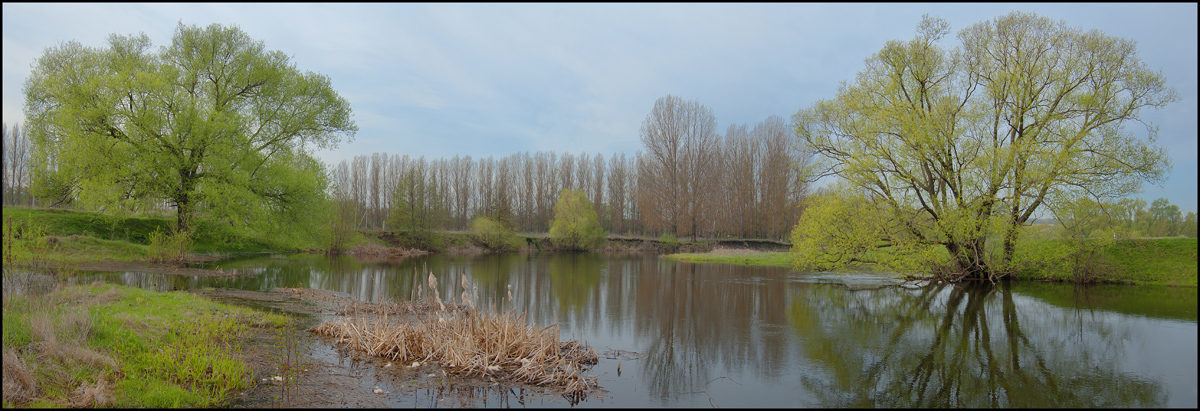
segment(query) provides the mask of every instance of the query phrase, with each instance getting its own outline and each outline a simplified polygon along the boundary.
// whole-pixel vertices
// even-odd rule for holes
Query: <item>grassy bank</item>
[[[239,338],[251,327],[281,327],[289,320],[285,317],[217,303],[185,292],[154,292],[108,284],[59,287],[44,293],[34,292],[36,281],[25,281],[22,287],[14,287],[16,274],[6,272],[3,303],[4,407],[117,407],[121,408],[204,407],[228,405],[232,395],[252,384],[249,368],[237,355],[240,351]]]
[[[1018,273],[1018,279],[1044,281],[1085,282],[1148,285],[1184,286],[1197,287],[1197,249],[1198,243],[1196,238],[1163,238],[1159,239],[1134,239],[1118,240],[1084,255],[1060,258],[1040,266],[1035,269]],[[1065,247],[1066,243],[1056,240],[1039,243],[1038,248],[1053,253],[1056,247]]]
[[[121,217],[92,212],[44,208],[13,207],[4,206],[2,223],[6,242],[11,241],[16,249],[29,248],[37,241],[44,241],[44,252],[50,253],[52,260],[61,263],[107,260],[114,261],[138,261],[147,259],[163,252],[163,245],[155,242],[155,235],[169,233],[174,225],[173,218],[142,216]],[[282,251],[267,240],[232,232],[224,227],[212,224],[200,224],[190,243],[190,252],[211,253],[261,251]]]
[[[788,252],[732,251],[717,250],[705,253],[681,253],[665,255],[665,257],[687,262],[712,263],[718,263],[757,266],[791,267],[792,263]]]
[[[1090,269],[1095,272],[1086,275],[1090,282],[1126,284],[1180,286],[1197,287],[1197,238],[1169,238],[1164,239],[1133,239],[1116,241],[1109,245],[1099,248]],[[791,262],[787,252],[773,252],[717,250],[705,253],[682,253],[664,256],[681,261],[763,266],[791,267]],[[1017,278],[1022,280],[1078,282],[1081,275],[1065,258],[1018,274]],[[1040,247],[1054,247],[1050,242]]]

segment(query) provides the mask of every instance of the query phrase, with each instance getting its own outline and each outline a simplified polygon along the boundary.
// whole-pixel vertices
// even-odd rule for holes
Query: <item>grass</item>
[[[665,255],[665,257],[687,262],[712,263],[718,263],[757,266],[791,267],[792,263],[788,252],[733,251],[721,250],[715,250],[707,253],[681,253]]]
[[[3,222],[6,233],[11,220],[14,242],[21,243],[40,237],[23,235],[31,230],[40,232],[50,244],[49,252],[55,261],[66,263],[90,261],[140,261],[156,257],[161,251],[153,241],[157,232],[162,237],[173,229],[175,221],[171,218],[142,216],[126,217],[109,216],[102,213],[59,209],[3,206]],[[282,251],[266,240],[231,232],[228,228],[219,225],[199,223],[198,233],[191,238],[190,252],[209,253],[260,251]]]
[[[1102,245],[1087,242],[1079,243],[1058,239],[1038,240],[1018,250],[1018,268],[1014,277],[1024,280],[1104,284],[1154,285],[1197,287],[1197,238],[1163,238],[1159,239],[1130,239],[1110,241]]]
[[[1118,240],[1097,250],[1098,257],[1091,268],[1099,272],[1088,276],[1088,281],[1103,283],[1197,287],[1197,255],[1198,243],[1196,238],[1165,238],[1161,239],[1138,239]],[[788,252],[764,252],[744,250],[715,250],[707,253],[683,253],[666,255],[665,257],[688,262],[720,263],[757,266],[792,267]],[[1076,282],[1080,280],[1079,275],[1061,255],[1058,260],[1038,266],[1034,269],[1020,272],[1017,278],[1024,280]],[[1064,245],[1058,240],[1049,240],[1026,246],[1041,249],[1051,249]]]
[[[1181,286],[1197,287],[1197,258],[1198,242],[1197,238],[1167,238],[1158,239],[1121,240],[1104,250],[1104,254],[1121,277],[1139,284]]]
[[[21,274],[10,272],[6,274],[3,308],[4,407],[207,407],[227,405],[233,393],[249,386],[251,379],[249,368],[238,356],[238,338],[251,326],[280,327],[288,321],[285,317],[217,303],[185,292],[155,292],[109,284],[61,286],[44,294],[10,291],[11,279]]]

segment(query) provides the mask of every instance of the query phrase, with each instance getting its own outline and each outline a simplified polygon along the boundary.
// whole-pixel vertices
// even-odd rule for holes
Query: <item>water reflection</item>
[[[820,372],[802,378],[803,385],[826,406],[855,407],[1161,407],[1168,402],[1163,382],[1124,372],[1119,358],[1132,334],[1120,323],[1100,320],[1075,328],[1075,316],[1066,310],[1019,309],[1010,287],[941,285],[910,292],[839,292],[831,288],[816,289],[792,301],[788,318],[805,341],[799,345],[804,356],[815,362]]]
[[[626,358],[619,376],[613,360],[603,360],[593,370],[610,394],[577,406],[632,407],[656,406],[989,407],[1196,407],[1196,290],[1159,287],[1080,288],[1058,284],[1026,284],[989,287],[942,285],[913,290],[888,285],[889,279],[877,273],[866,276],[797,273],[778,268],[681,263],[651,255],[608,256],[588,253],[490,255],[475,257],[431,256],[403,259],[369,259],[312,255],[260,256],[220,262],[219,268],[256,274],[231,280],[109,273],[108,280],[162,290],[215,287],[261,290],[284,286],[300,286],[344,292],[360,300],[406,299],[416,295],[429,273],[435,274],[442,299],[462,298],[461,278],[469,279],[468,296],[481,307],[525,310],[528,320],[539,324],[558,323],[564,338],[584,339],[599,350],[616,349],[644,354],[640,359]]]

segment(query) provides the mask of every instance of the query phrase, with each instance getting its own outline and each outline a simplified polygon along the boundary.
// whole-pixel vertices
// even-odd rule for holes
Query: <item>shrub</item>
[[[554,217],[550,230],[550,237],[556,247],[569,250],[588,250],[602,246],[606,236],[598,220],[597,215],[584,193],[578,190],[563,190],[554,208]]]
[[[471,227],[472,236],[479,245],[492,251],[504,252],[517,250],[520,245],[520,239],[517,237],[512,229],[491,218],[485,216],[476,217],[472,222]]]
[[[186,231],[178,231],[168,234],[161,231],[156,231],[150,234],[149,238],[150,260],[161,262],[172,261],[181,261],[185,259],[189,252],[192,245],[190,233]]]

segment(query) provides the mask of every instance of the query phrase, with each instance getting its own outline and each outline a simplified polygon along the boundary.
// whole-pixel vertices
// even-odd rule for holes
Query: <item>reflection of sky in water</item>
[[[1104,401],[1108,393],[1086,394],[1101,378],[1124,389],[1167,398],[1165,403],[1151,406],[1188,407],[1196,406],[1196,322],[1054,305],[1014,288],[1008,312],[1000,289],[986,294],[960,293],[957,305],[951,301],[954,287],[942,287],[933,293],[894,286],[902,282],[891,273],[798,273],[779,268],[679,263],[650,256],[605,256],[598,254],[548,254],[529,256],[513,254],[465,257],[432,256],[395,261],[302,255],[246,258],[217,264],[227,271],[256,272],[256,276],[228,279],[119,273],[80,276],[77,281],[90,282],[100,278],[162,291],[206,287],[259,290],[296,285],[345,292],[361,300],[406,299],[434,272],[442,300],[461,297],[461,275],[472,283],[471,297],[479,306],[523,309],[536,324],[559,323],[561,338],[585,340],[603,356],[593,371],[608,394],[576,405],[582,407],[763,407],[883,405],[881,394],[908,392],[903,380],[915,359],[930,352],[962,356],[960,370],[934,369],[942,377],[962,370],[963,379],[980,370],[979,357],[1007,358],[1013,346],[1024,373],[1039,359],[1057,374],[1050,382],[1078,387],[1074,397]],[[930,351],[946,318],[951,318],[947,341],[988,348],[987,354],[951,344]],[[616,361],[602,358],[608,350],[634,351],[647,357],[622,360],[619,377]],[[1017,345],[1010,342],[1005,321],[1015,319],[1019,332]],[[862,382],[870,367],[876,367],[876,379]],[[1070,290],[1070,285],[1047,285],[1049,290]],[[959,389],[973,389],[975,383],[957,382]],[[888,400],[906,406],[902,394]],[[507,285],[512,285],[513,302],[507,301]],[[528,406],[564,406],[552,401]],[[964,398],[958,406],[980,405]],[[968,331],[973,320],[981,324]]]

